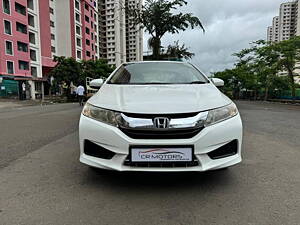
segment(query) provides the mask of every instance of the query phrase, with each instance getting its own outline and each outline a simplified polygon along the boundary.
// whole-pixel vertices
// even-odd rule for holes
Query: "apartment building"
[[[0,92],[0,96],[18,96],[21,98],[32,98],[41,97],[42,94],[49,92],[50,85],[47,75],[51,69],[56,65],[52,58],[56,55],[60,56],[73,57],[79,60],[83,59],[86,60],[99,58],[98,15],[98,7],[97,0],[0,0]]]
[[[278,42],[279,40],[279,16],[277,16],[273,18],[272,23],[272,40],[270,41],[274,42]]]
[[[117,66],[124,62],[137,61],[141,61],[143,56],[142,54],[143,50],[143,32],[139,26],[133,25],[133,19],[126,13],[126,9],[129,6],[137,6],[141,7],[142,0],[98,0],[99,10],[99,52],[100,58],[104,58],[107,59],[109,64],[112,65]]]
[[[296,34],[297,15],[296,14],[298,3],[298,1],[294,1],[296,2],[289,2],[283,3],[280,5],[279,14],[279,41],[285,40],[289,40],[288,39]]]
[[[91,60],[99,58],[99,46],[98,42],[99,38],[98,33],[98,5],[97,0],[56,0],[53,7],[54,7],[55,15],[50,22],[52,27],[51,32],[52,39],[52,52],[56,55],[60,56],[73,57],[79,60]]]
[[[299,0],[295,1],[289,2],[286,2],[281,4],[279,8],[279,16],[274,17],[272,21],[272,26],[267,28],[267,40],[274,42],[276,42],[286,40],[295,35],[299,35],[300,33],[300,16],[298,12],[300,12],[298,9],[300,8]],[[271,40],[270,36],[272,36]]]
[[[269,26],[267,30],[267,41],[270,42],[272,41],[273,33],[273,27],[271,26]]]

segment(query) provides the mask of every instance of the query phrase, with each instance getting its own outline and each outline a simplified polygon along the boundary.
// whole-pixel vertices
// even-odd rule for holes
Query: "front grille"
[[[199,128],[179,129],[173,129],[159,130],[161,129],[153,130],[132,129],[130,129],[120,128],[120,130],[128,136],[134,139],[187,139],[192,138],[198,134],[205,127],[201,127]]]
[[[181,168],[194,167],[199,166],[199,162],[198,159],[194,156],[193,155],[193,160],[190,162],[137,162],[131,162],[130,157],[129,155],[128,155],[124,162],[125,167],[126,166],[144,168]]]

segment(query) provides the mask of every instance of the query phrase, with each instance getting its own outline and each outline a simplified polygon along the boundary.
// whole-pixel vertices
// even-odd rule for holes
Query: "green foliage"
[[[78,83],[80,79],[81,69],[80,63],[75,60],[76,59],[69,57],[71,58],[59,57],[55,56],[53,61],[57,62],[56,66],[54,68],[50,73],[49,75],[54,77],[55,81],[57,84],[61,84],[65,83],[69,88],[71,84],[71,82],[76,83]]]
[[[292,92],[293,99],[295,99],[295,91],[296,85],[294,79],[296,66],[300,59],[300,37],[294,37],[289,40],[276,43],[268,43],[263,40],[260,40],[252,43],[250,48],[241,50],[240,52],[233,54],[238,60],[233,69],[215,73],[215,76],[225,80],[227,84],[226,89],[227,91],[231,90],[238,97],[242,89],[248,91],[246,90],[254,91],[255,95],[262,90],[264,90],[264,99],[267,100],[269,96],[269,93],[276,91],[286,90],[290,88]],[[287,76],[279,76],[278,74],[284,70]]]
[[[81,61],[81,75],[80,80],[82,81],[80,82],[85,81],[86,77],[97,78],[101,78],[99,77],[106,78],[112,73],[115,68],[107,64],[107,61],[103,59],[98,59],[100,60],[95,60]]]
[[[166,56],[170,58],[172,58],[183,59],[183,58],[187,59],[187,60],[192,58],[195,54],[188,51],[188,48],[187,48],[184,43],[181,47],[179,44],[179,41],[174,42],[174,45],[169,45],[167,49]]]
[[[101,59],[95,60],[81,61],[77,61],[73,58],[59,57],[55,56],[54,61],[58,63],[50,73],[49,76],[52,76],[54,78],[54,82],[53,87],[56,88],[60,85],[63,85],[67,90],[67,96],[71,95],[70,94],[71,83],[75,84],[73,85],[84,84],[87,77],[96,78],[106,78],[113,72],[114,68],[107,64],[106,60]]]
[[[148,43],[153,50],[154,59],[160,59],[161,38],[167,33],[175,34],[190,28],[195,29],[193,28],[200,27],[204,32],[204,28],[199,18],[190,13],[175,13],[181,6],[187,5],[187,1],[183,0],[146,0],[144,5],[132,7],[127,9],[129,13],[135,20],[135,24],[141,24],[141,28],[144,28],[152,37]]]

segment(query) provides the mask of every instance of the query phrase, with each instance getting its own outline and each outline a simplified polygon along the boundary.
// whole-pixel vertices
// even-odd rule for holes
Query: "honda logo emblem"
[[[170,120],[168,118],[164,117],[156,117],[158,118],[154,118],[153,120],[155,128],[162,129],[168,129],[170,124]]]

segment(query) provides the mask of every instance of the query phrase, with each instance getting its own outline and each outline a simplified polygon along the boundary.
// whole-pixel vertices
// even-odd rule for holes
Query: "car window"
[[[140,63],[123,65],[119,69],[108,82],[110,84],[178,84],[201,83],[206,83],[208,82],[201,72],[191,65],[186,63],[174,63],[162,62],[156,63],[153,62],[149,63]]]

